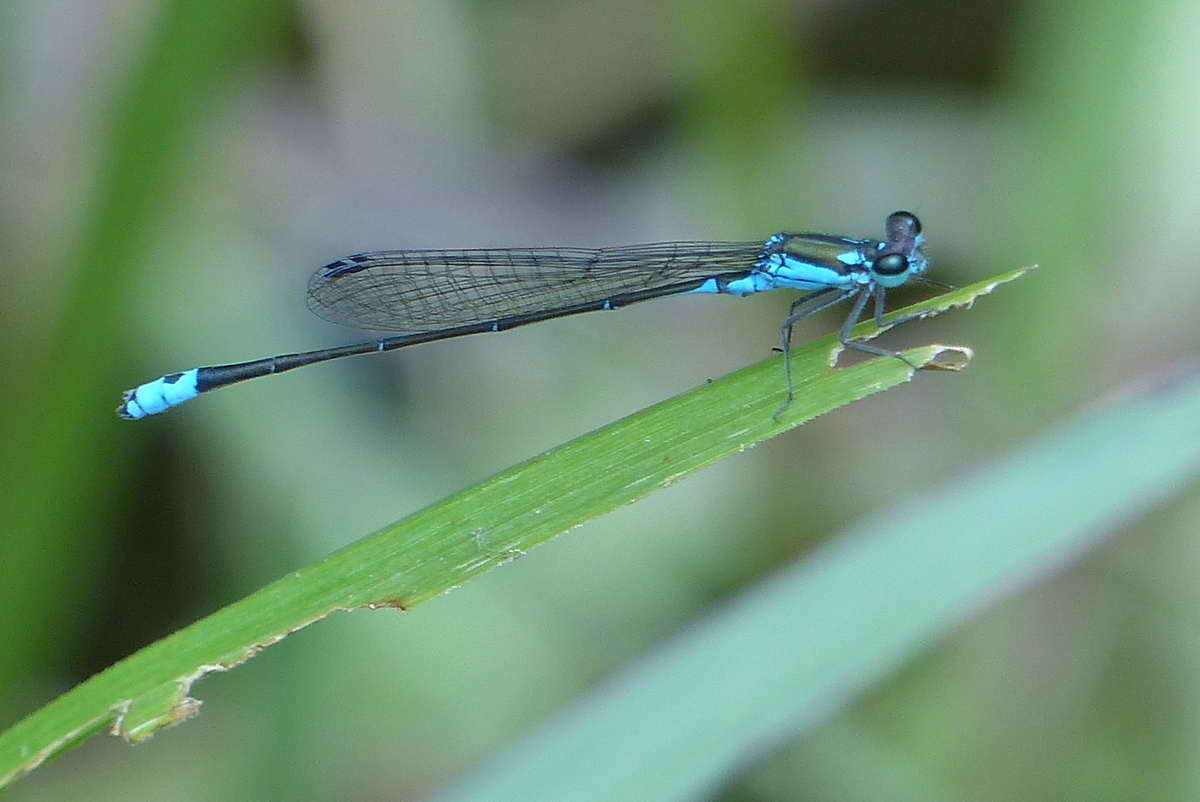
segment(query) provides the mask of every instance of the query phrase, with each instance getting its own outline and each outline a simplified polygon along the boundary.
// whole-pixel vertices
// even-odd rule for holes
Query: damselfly
[[[686,293],[718,293],[742,297],[778,288],[807,292],[793,303],[780,328],[788,401],[793,393],[788,353],[793,326],[800,320],[843,301],[854,301],[838,338],[847,347],[872,354],[906,359],[901,355],[849,336],[871,298],[877,325],[881,327],[886,291],[912,279],[935,284],[921,276],[927,267],[921,225],[915,214],[898,210],[886,219],[884,239],[856,238],[815,233],[778,233],[761,242],[671,242],[599,249],[552,247],[451,250],[400,250],[359,253],[318,268],[308,283],[308,305],[317,315],[337,323],[398,334],[356,344],[171,373],[125,392],[117,412],[122,418],[135,419],[162,412],[207,391],[249,379],[341,357],[394,350],[411,345],[476,333],[502,331],[526,324],[589,311],[614,309],[653,298]]]

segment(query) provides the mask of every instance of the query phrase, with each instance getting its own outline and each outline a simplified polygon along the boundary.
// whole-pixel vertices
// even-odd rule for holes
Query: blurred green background
[[[677,299],[313,368],[219,392],[165,415],[130,425],[111,414],[122,390],[165,372],[357,340],[306,312],[302,289],[312,268],[352,251],[383,248],[618,244],[665,239],[755,239],[783,229],[874,235],[894,208],[912,209],[925,221],[934,278],[961,284],[1035,261],[1042,269],[977,306],[888,334],[892,347],[940,341],[972,345],[977,360],[965,375],[931,375],[818,420],[604,518],[409,614],[358,611],[301,631],[229,674],[210,675],[194,688],[203,714],[133,750],[114,738],[94,738],[14,786],[11,799],[414,799],[431,793],[720,601],[894,500],[928,492],[1121,387],[1192,357],[1200,341],[1195,316],[1200,185],[1198,3],[1158,2],[517,1],[307,2],[21,2],[0,9],[1,238],[6,248],[0,348],[4,536],[0,543],[0,727],[18,719],[117,659],[382,525],[573,436],[769,354],[789,297]],[[820,728],[730,780],[719,799],[1182,799],[1200,794],[1200,638],[1195,631],[1198,497],[1193,488],[1056,576],[1007,599]],[[838,312],[806,324],[802,338],[835,328]]]

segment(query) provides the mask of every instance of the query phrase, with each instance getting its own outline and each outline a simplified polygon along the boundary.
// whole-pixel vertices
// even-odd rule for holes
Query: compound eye
[[[922,227],[918,218],[912,213],[905,211],[897,211],[888,216],[885,226],[888,241],[893,242],[914,237],[922,232]]]
[[[875,261],[872,269],[875,273],[886,276],[893,276],[902,274],[909,268],[909,261],[903,254],[895,253],[890,253],[880,257]]]

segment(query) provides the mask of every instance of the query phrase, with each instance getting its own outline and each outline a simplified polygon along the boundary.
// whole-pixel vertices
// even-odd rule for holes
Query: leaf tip
[[[958,372],[966,368],[970,363],[974,355],[973,349],[965,346],[935,344],[926,348],[927,353],[918,366],[921,370],[934,370]]]

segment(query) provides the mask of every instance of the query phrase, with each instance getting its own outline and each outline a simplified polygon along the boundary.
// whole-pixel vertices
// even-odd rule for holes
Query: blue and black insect
[[[450,250],[399,250],[359,253],[318,268],[308,283],[308,306],[318,315],[335,323],[396,334],[361,343],[168,374],[125,392],[117,413],[125,419],[138,419],[164,411],[205,392],[239,382],[341,357],[389,351],[421,343],[486,332],[497,332],[544,320],[591,311],[614,309],[655,298],[688,293],[715,293],[742,297],[781,288],[806,292],[793,303],[779,330],[789,401],[793,395],[788,354],[793,326],[800,320],[843,301],[852,301],[851,310],[839,332],[839,340],[849,348],[881,356],[905,357],[849,336],[872,298],[876,323],[881,327],[886,291],[912,280],[938,284],[922,277],[927,267],[921,224],[915,215],[901,210],[887,217],[883,239],[859,238],[813,233],[782,233],[755,242],[670,242],[598,249],[551,247]]]

